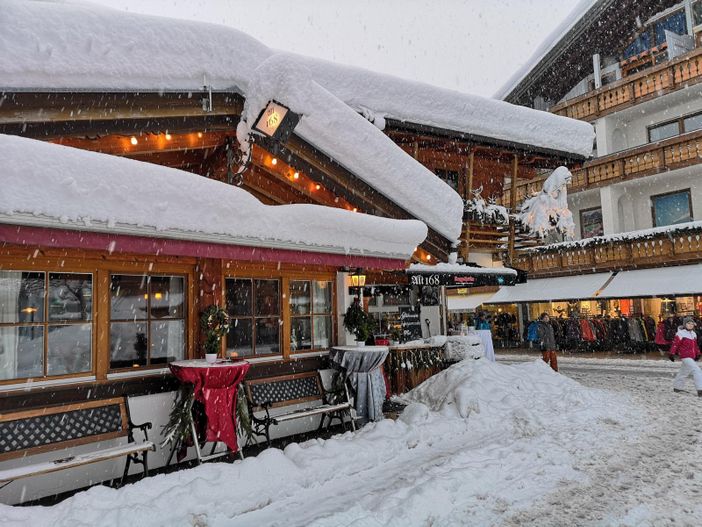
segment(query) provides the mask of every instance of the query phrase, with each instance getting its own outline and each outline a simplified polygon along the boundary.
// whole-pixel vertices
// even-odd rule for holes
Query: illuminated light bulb
[[[294,172],[293,177],[295,180],[299,179],[299,174],[298,172]]]
[[[163,296],[162,293],[158,292],[154,294],[154,298],[158,300],[162,299]]]
[[[358,210],[358,209],[354,207],[353,210],[353,212],[357,212]]]
[[[417,252],[418,248],[419,247],[415,247],[414,250],[414,252]]]
[[[315,187],[316,190],[320,190],[321,186],[322,185],[316,184]]]
[[[172,138],[171,134],[170,133],[166,133],[165,136],[166,140],[170,141]]]
[[[430,261],[431,259],[431,255],[427,254],[425,258],[426,258],[427,261]]]
[[[133,145],[137,145],[138,143],[138,141],[136,137],[134,136],[132,136],[130,140],[131,144]]]
[[[271,162],[273,166],[277,165],[278,161],[277,158],[272,158]]]
[[[202,132],[198,132],[197,134],[198,138],[202,138],[203,137],[203,133]]]

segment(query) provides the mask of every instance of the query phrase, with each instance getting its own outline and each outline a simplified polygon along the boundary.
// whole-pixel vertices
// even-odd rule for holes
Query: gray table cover
[[[358,417],[372,421],[383,419],[382,407],[386,394],[385,382],[380,367],[384,362],[389,352],[389,348],[384,346],[349,347],[333,347],[330,352],[331,363],[344,370],[349,378],[356,393],[355,408]]]

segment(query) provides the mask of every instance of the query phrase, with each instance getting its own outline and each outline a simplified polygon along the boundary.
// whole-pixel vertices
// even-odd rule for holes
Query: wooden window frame
[[[0,386],[22,383],[49,381],[94,376],[97,368],[97,334],[95,288],[97,274],[92,271],[82,270],[78,271],[47,267],[42,267],[35,269],[17,268],[0,266],[0,270],[11,272],[24,273],[43,274],[44,287],[43,291],[44,295],[42,301],[44,313],[44,320],[40,322],[19,323],[11,322],[0,322],[0,328],[9,327],[17,328],[22,327],[41,327],[43,332],[42,354],[43,364],[43,375],[32,377],[18,377],[0,380]],[[48,358],[49,326],[58,326],[82,325],[90,323],[91,329],[90,343],[91,369],[86,371],[54,375],[48,374]],[[50,322],[49,315],[49,277],[52,274],[90,275],[91,279],[91,287],[92,295],[90,319],[77,322],[68,322],[61,320]]]
[[[163,363],[151,364],[151,322],[160,320],[173,321],[182,320],[184,329],[183,340],[184,347],[182,359],[177,360],[187,359],[189,356],[188,352],[189,316],[188,304],[189,300],[189,280],[187,274],[158,272],[136,273],[115,272],[110,270],[108,274],[108,287],[107,291],[108,297],[107,325],[105,329],[107,333],[107,373],[116,373],[128,371],[146,371],[167,368],[168,362]],[[110,327],[112,322],[144,322],[147,327],[147,364],[143,366],[139,365],[129,367],[111,368]],[[119,319],[113,320],[111,307],[112,293],[111,283],[112,276],[147,277],[147,317],[143,319]],[[178,277],[183,279],[183,303],[182,318],[152,319],[151,314],[151,279],[155,277],[160,278]]]
[[[647,133],[648,143],[653,143],[651,136],[651,130],[673,123],[678,123],[678,133],[673,136],[655,141],[656,142],[664,141],[684,134],[690,132],[685,129],[684,124],[685,120],[695,116],[702,115],[702,111],[695,111],[681,116],[677,118],[664,121],[647,126]],[[694,131],[702,130],[702,128],[700,128]]]
[[[309,281],[310,313],[302,315],[294,315],[289,311],[290,303],[288,305],[288,309],[292,323],[293,319],[297,319],[306,318],[310,320],[311,339],[312,347],[308,349],[296,350],[293,352],[291,349],[291,354],[309,353],[323,351],[327,351],[332,347],[322,348],[315,347],[314,332],[314,317],[317,316],[331,317],[332,320],[330,340],[333,344],[335,340],[334,314],[335,302],[335,293],[333,285],[333,280],[327,280],[314,278],[306,279],[301,279],[293,279],[290,281],[300,282]],[[314,310],[314,282],[326,282],[329,284],[331,297],[330,301],[331,311],[323,313],[316,313]],[[288,338],[292,335],[288,333]],[[288,288],[288,293],[291,291]],[[293,297],[289,296],[290,300]]]
[[[293,356],[305,353],[314,353],[320,350],[308,350],[292,353],[290,347],[291,321],[290,313],[286,301],[289,296],[289,280],[317,280],[328,281],[332,283],[332,339],[337,338],[338,330],[336,295],[335,287],[337,268],[332,265],[323,270],[317,266],[310,268],[294,264],[280,264],[263,262],[249,263],[225,259],[222,263],[222,279],[219,285],[221,293],[220,300],[225,306],[225,280],[233,278],[276,278],[280,280],[281,311],[282,324],[281,337],[282,355],[271,355],[261,356],[262,359],[271,360],[278,359],[282,361],[295,360]]]
[[[280,278],[268,277],[251,277],[240,276],[236,277],[225,277],[224,295],[225,294],[224,304],[226,307],[226,284],[227,280],[246,280],[250,281],[251,295],[251,315],[230,315],[233,326],[236,320],[250,320],[252,332],[251,336],[252,344],[252,351],[251,355],[242,355],[242,357],[249,359],[258,358],[277,357],[279,354],[282,358],[283,352],[282,337],[282,330],[279,329],[278,336],[279,353],[256,354],[256,323],[257,319],[265,319],[277,317],[279,321],[282,320],[282,300],[283,296],[282,285],[282,281]],[[278,315],[256,315],[255,302],[255,281],[276,281],[278,284]],[[229,351],[226,345],[226,338],[223,338],[224,350]]]
[[[687,193],[688,199],[688,205],[690,213],[691,221],[694,221],[694,213],[692,204],[691,193],[691,188],[682,189],[653,195],[650,196],[652,223],[652,228],[661,227],[665,227],[670,225],[661,225],[663,226],[656,225],[656,211],[655,198],[658,198],[678,194]]]

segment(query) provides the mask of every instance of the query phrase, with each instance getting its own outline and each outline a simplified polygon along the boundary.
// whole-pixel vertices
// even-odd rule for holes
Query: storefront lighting
[[[37,312],[37,308],[33,307],[28,307],[21,310],[22,313],[32,314]]]
[[[136,137],[134,136],[132,136],[130,140],[131,144],[133,145],[137,145],[138,143],[138,141]]]
[[[299,174],[296,170],[296,172],[294,172],[293,177],[295,180],[299,179]]]
[[[277,165],[278,161],[276,157],[272,158],[271,163],[273,166]]]
[[[427,254],[425,257],[425,258],[427,261],[431,261],[432,258],[430,254]]]
[[[161,300],[163,296],[163,294],[159,292],[158,292],[154,294],[154,298],[157,300]]]
[[[197,135],[198,138],[202,138],[203,137],[203,133],[202,132],[198,132]]]
[[[316,190],[320,190],[321,186],[322,185],[316,184],[315,187]]]
[[[357,269],[351,276],[351,282],[353,287],[359,287],[361,288],[365,286],[366,280],[366,275],[362,274],[362,269]]]
[[[165,135],[166,140],[169,141],[173,138],[172,137],[171,134],[167,132]]]

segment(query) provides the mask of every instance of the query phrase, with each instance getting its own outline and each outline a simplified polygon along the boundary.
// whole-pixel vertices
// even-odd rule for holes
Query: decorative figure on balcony
[[[561,234],[566,238],[573,238],[575,227],[572,214],[568,207],[567,194],[567,185],[572,181],[572,174],[566,167],[562,166],[554,170],[544,183],[542,191],[526,199],[522,204],[517,215],[518,220],[532,233],[542,238],[553,232]]]

